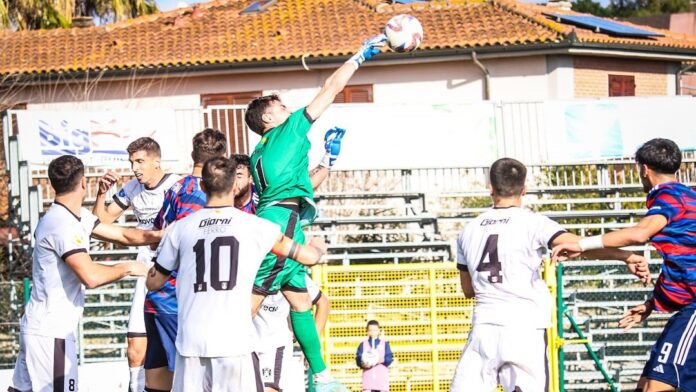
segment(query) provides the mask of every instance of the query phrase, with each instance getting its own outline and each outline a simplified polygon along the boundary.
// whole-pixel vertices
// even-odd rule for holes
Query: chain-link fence
[[[13,281],[9,282],[0,282],[0,369],[13,368],[19,348],[19,322],[24,309],[25,295],[28,291],[28,281]]]

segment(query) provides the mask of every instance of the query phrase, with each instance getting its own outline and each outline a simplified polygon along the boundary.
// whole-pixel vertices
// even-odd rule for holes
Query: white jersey
[[[257,352],[274,351],[279,347],[288,345],[292,345],[293,338],[293,334],[288,323],[288,318],[290,311],[290,305],[282,293],[278,292],[265,298],[256,316],[253,320],[259,339],[259,344]],[[322,294],[315,282],[307,274],[306,279],[306,285],[308,292],[313,304],[317,302]]]
[[[178,269],[176,292],[178,307],[178,329],[176,343],[178,354],[187,357],[228,357],[251,353],[255,349],[256,335],[250,310],[253,281],[264,257],[270,252],[275,242],[281,234],[280,227],[276,224],[230,207],[206,207],[177,222],[167,233],[162,241],[155,260],[155,268],[165,274]]]
[[[551,298],[549,290],[541,276],[542,258],[545,250],[556,237],[566,231],[558,224],[545,216],[517,207],[489,210],[468,223],[460,234],[457,242],[458,266],[459,270],[468,270],[472,280],[476,301],[473,320],[473,324],[492,324],[504,326],[523,326],[537,328],[547,328],[551,321]]]
[[[90,211],[82,208],[79,218],[62,204],[54,203],[40,220],[35,231],[35,246],[32,257],[33,286],[29,303],[21,320],[21,332],[27,334],[64,339],[75,340],[75,331],[82,313],[84,304],[84,287],[76,274],[64,261],[69,256],[81,252],[88,253],[91,232],[100,222]]]
[[[157,185],[152,188],[149,188],[134,178],[124,184],[118,192],[113,197],[115,201],[124,211],[131,206],[138,222],[136,227],[143,230],[152,230],[154,221],[163,204],[165,193],[182,177],[172,174],[165,174]],[[138,261],[150,262],[155,252],[151,250],[150,246],[139,246]]]

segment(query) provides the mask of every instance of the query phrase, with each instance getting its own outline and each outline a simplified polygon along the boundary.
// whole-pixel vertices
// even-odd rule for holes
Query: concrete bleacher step
[[[320,217],[315,220],[313,224],[322,228],[331,226],[346,225],[375,225],[382,224],[399,225],[413,223],[424,225],[436,225],[437,219],[434,215],[428,214],[419,214],[421,215],[391,216],[384,215],[380,216],[357,216],[335,217]]]

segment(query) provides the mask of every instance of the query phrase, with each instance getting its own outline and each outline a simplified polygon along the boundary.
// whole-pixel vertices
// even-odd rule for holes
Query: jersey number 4
[[[498,256],[498,234],[492,234],[487,238],[484,250],[476,270],[479,271],[489,271],[490,273],[488,279],[490,283],[503,283],[502,266]]]
[[[211,242],[211,247],[210,264],[211,268],[210,275],[210,284],[213,289],[217,291],[222,291],[231,290],[236,286],[238,262],[239,243],[235,237],[231,236],[225,236],[217,238]],[[205,239],[198,240],[193,248],[196,256],[196,280],[194,284],[194,293],[207,291],[207,284],[205,281],[205,267],[206,263],[205,244]],[[228,280],[220,280],[220,251],[222,247],[229,247],[229,260],[222,260],[229,263],[229,273]]]

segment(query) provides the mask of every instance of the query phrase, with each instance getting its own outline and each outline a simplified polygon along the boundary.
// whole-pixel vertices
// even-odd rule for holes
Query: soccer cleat
[[[315,392],[350,392],[343,385],[336,380],[331,380],[333,381],[325,382],[315,381]]]

